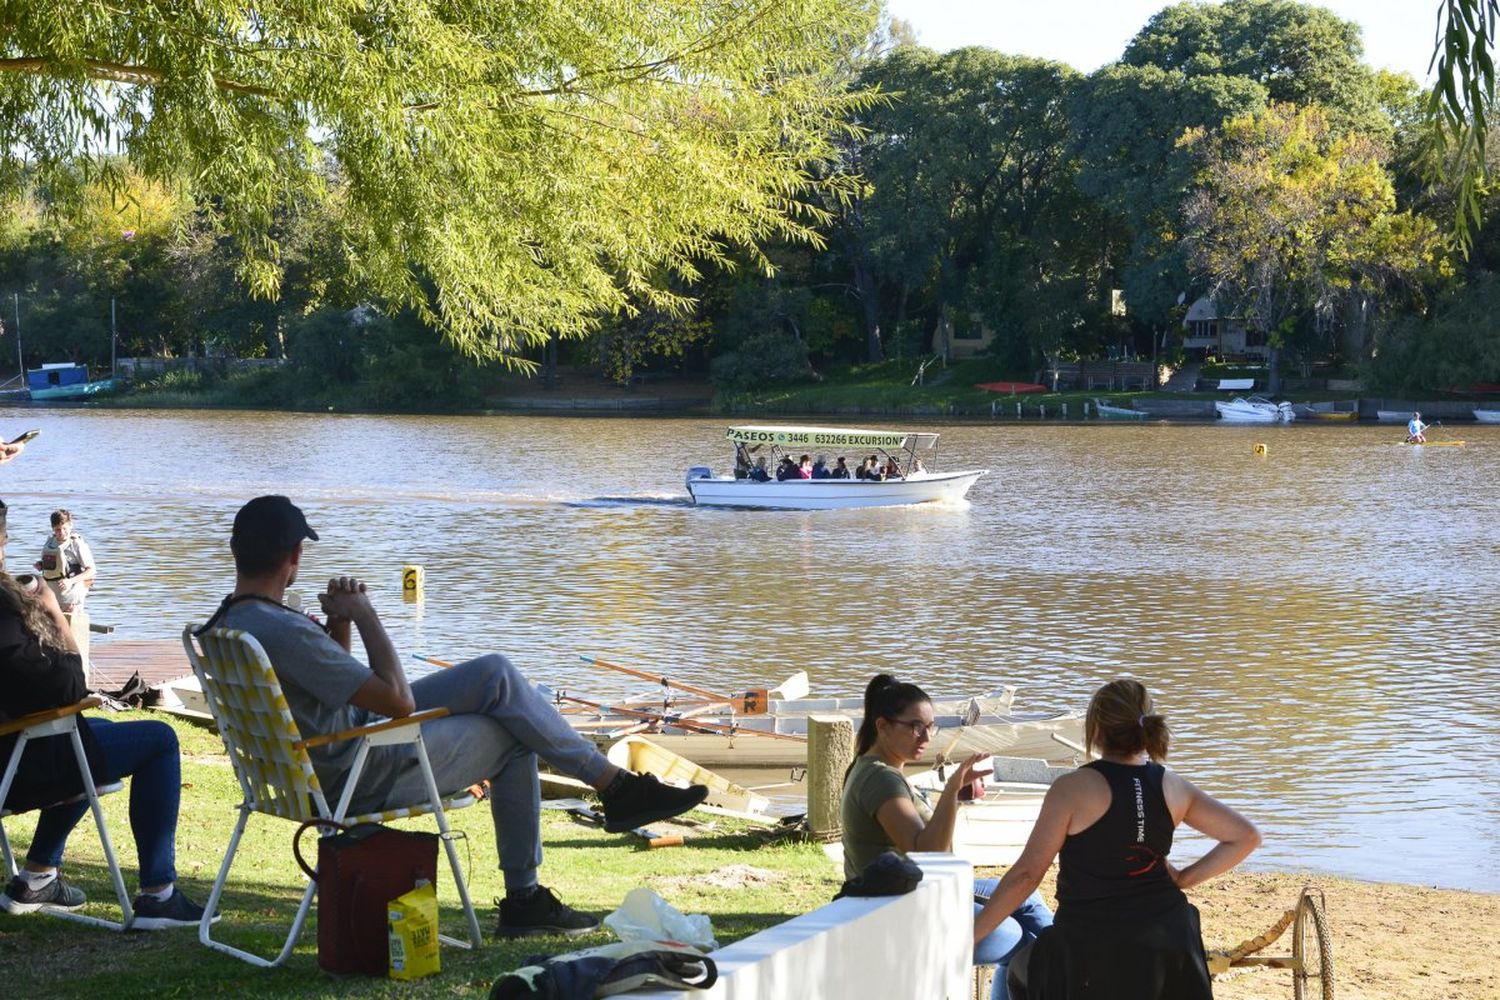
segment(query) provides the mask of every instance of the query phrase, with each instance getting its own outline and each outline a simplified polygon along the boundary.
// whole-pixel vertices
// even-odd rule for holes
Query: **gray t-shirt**
[[[374,674],[305,615],[272,602],[253,598],[234,602],[216,624],[250,633],[266,651],[303,739],[382,721],[385,717],[351,705],[348,700]],[[371,747],[350,814],[375,808],[411,753],[408,746]],[[352,740],[310,748],[308,752],[331,808],[335,807],[356,752],[356,742]]]
[[[841,821],[845,876],[850,879],[857,877],[880,854],[895,847],[875,814],[887,801],[899,797],[910,799],[924,822],[930,821],[931,813],[924,799],[916,795],[900,771],[875,757],[866,755],[857,758],[846,779],[841,800]]]

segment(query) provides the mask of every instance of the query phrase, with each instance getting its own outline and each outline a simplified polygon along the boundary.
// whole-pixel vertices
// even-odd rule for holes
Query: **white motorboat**
[[[813,510],[889,506],[961,500],[987,469],[937,473],[926,468],[917,451],[928,452],[934,462],[938,434],[813,427],[763,426],[729,427],[725,437],[734,444],[734,476],[715,476],[710,468],[701,466],[688,469],[685,485],[695,504],[748,508]],[[773,478],[778,459],[790,458],[794,461],[802,454],[822,454],[833,464],[838,456],[850,459],[851,478]],[[853,472],[867,454],[895,463],[900,473],[886,478],[853,478]]]
[[[1249,397],[1236,397],[1227,402],[1216,401],[1215,406],[1220,418],[1228,422],[1243,423],[1266,423],[1289,422],[1297,419],[1290,403],[1284,401],[1279,403],[1274,402],[1261,396]]]
[[[1410,418],[1413,411],[1407,410],[1391,410],[1379,409],[1377,412],[1377,421],[1381,423],[1394,423],[1405,424]]]
[[[1489,410],[1476,408],[1472,411],[1475,418],[1479,423],[1490,424],[1500,424],[1500,410]]]

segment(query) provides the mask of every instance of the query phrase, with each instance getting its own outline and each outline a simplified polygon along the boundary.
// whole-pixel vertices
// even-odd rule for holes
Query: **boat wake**
[[[564,506],[576,508],[599,509],[648,507],[680,508],[693,506],[691,498],[683,496],[602,496],[562,502]]]

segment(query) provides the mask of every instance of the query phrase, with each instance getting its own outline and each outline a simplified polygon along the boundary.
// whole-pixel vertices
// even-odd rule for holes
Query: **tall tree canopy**
[[[1333,129],[1379,134],[1389,127],[1380,109],[1373,70],[1364,63],[1360,27],[1322,7],[1293,0],[1228,0],[1221,4],[1182,2],[1163,9],[1131,40],[1121,61],[1128,65],[1150,65],[1195,76],[1245,77],[1265,87],[1271,101],[1305,106],[1315,104],[1323,107]]]
[[[1429,220],[1396,210],[1394,189],[1379,160],[1383,151],[1365,136],[1336,134],[1320,108],[1275,104],[1260,113],[1235,118],[1215,133],[1200,129],[1189,132],[1183,142],[1196,153],[1201,170],[1184,209],[1191,263],[1208,278],[1217,301],[1243,315],[1248,325],[1265,336],[1270,349],[1271,392],[1277,389],[1278,355],[1296,333],[1330,335],[1351,312],[1361,317],[1386,294],[1439,265],[1436,228]]]
[[[764,265],[754,248],[767,238],[816,240],[816,211],[799,198],[846,112],[859,103],[823,68],[870,30],[876,7],[870,0],[578,0],[572,3],[479,3],[432,0],[190,0],[166,6],[145,0],[0,0],[0,195],[39,182],[64,210],[82,201],[68,195],[115,171],[111,153],[145,177],[189,194],[218,218],[241,250],[241,276],[264,294],[277,288],[282,259],[274,220],[289,205],[331,205],[329,238],[342,248],[352,274],[377,297],[408,305],[478,356],[504,357],[551,332],[583,333],[600,313],[639,301],[670,310],[683,302],[669,278],[690,280],[735,249]]]

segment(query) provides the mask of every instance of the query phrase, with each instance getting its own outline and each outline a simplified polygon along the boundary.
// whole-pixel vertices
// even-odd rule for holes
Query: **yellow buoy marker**
[[[1254,455],[1261,457],[1266,457],[1268,454],[1268,449],[1266,444],[1262,443],[1256,443],[1253,448]]]
[[[421,565],[404,565],[402,571],[402,588],[403,600],[407,603],[421,603],[424,599],[424,571]]]

